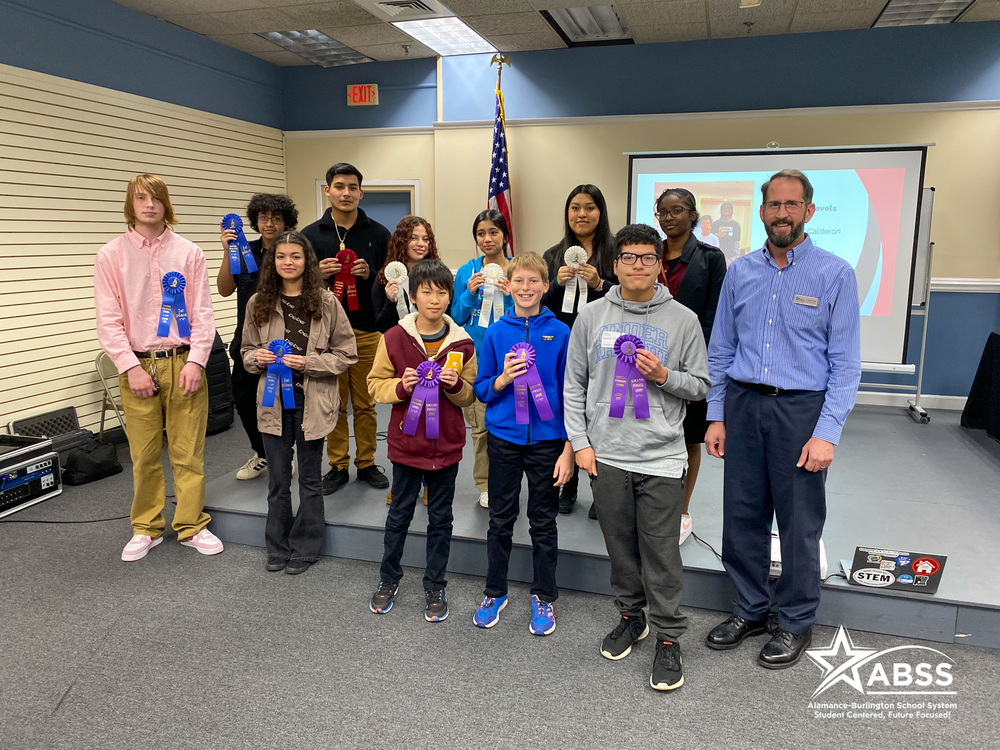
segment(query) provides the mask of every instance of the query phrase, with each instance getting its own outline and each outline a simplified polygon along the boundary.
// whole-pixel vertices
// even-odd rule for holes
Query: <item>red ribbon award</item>
[[[336,259],[342,265],[341,269],[334,277],[333,292],[339,301],[344,305],[344,295],[346,291],[348,310],[355,311],[359,309],[357,285],[356,278],[350,270],[357,259],[357,254],[349,249],[343,249],[337,253]]]

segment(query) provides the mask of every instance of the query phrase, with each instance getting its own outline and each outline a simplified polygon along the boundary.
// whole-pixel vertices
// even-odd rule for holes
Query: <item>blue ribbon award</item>
[[[231,213],[224,216],[222,220],[222,228],[236,231],[236,240],[228,243],[229,249],[230,271],[235,276],[241,273],[240,260],[241,253],[248,272],[254,272],[258,269],[249,245],[243,231],[243,222],[239,215]]]
[[[293,349],[289,341],[275,339],[268,344],[267,349],[276,355],[276,361],[268,365],[261,405],[265,407],[274,407],[279,381],[281,389],[283,408],[290,409],[295,409],[295,400],[291,370],[283,361],[283,356],[292,353]]]
[[[163,290],[163,295],[159,321],[156,336],[163,337],[169,336],[171,317],[176,317],[178,334],[182,337],[191,337],[191,331],[184,297],[185,279],[180,272],[172,271],[164,275],[161,282]]]

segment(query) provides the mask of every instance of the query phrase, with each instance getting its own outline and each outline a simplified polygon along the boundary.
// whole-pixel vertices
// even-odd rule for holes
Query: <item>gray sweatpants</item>
[[[687,618],[679,612],[682,590],[682,561],[678,545],[685,484],[685,479],[639,474],[622,470],[597,461],[598,476],[592,479],[593,496],[611,564],[611,584],[616,597],[615,604],[622,615],[637,616],[648,603],[648,618],[651,629],[658,637],[674,640],[685,632]]]

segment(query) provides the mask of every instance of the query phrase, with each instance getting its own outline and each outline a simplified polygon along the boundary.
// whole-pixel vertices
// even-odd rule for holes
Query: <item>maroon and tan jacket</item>
[[[404,434],[402,430],[411,395],[402,385],[402,374],[408,368],[415,368],[429,358],[416,328],[417,313],[413,312],[401,319],[398,324],[387,331],[379,344],[372,368],[367,378],[368,390],[376,402],[393,404],[387,438],[389,460],[414,468],[436,470],[455,464],[461,460],[466,438],[466,427],[462,409],[475,401],[472,385],[476,375],[475,345],[464,329],[453,322],[446,314],[443,318],[448,327],[448,332],[434,361],[444,366],[450,352],[459,352],[463,358],[459,381],[453,388],[441,387],[439,402],[439,438],[429,440],[425,434],[425,414],[421,414],[416,434],[412,436]]]

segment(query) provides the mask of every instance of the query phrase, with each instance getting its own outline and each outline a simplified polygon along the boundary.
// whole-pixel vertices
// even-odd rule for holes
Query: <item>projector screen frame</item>
[[[910,182],[903,191],[899,235],[912,232],[908,255],[904,237],[900,236],[896,252],[897,261],[908,261],[908,275],[904,278],[899,269],[893,273],[893,289],[905,298],[905,304],[894,298],[891,315],[885,316],[886,322],[876,324],[872,329],[880,354],[869,361],[891,364],[906,364],[912,305],[920,242],[922,197],[928,149],[933,143],[887,144],[855,146],[693,150],[624,152],[628,159],[627,216],[630,223],[638,222],[639,209],[637,190],[640,175],[636,173],[636,160],[747,157],[786,158],[784,157],[908,153],[917,158],[919,163],[915,165],[916,185],[912,184],[912,176],[907,174],[906,179]],[[730,169],[717,171],[721,173],[742,171],[762,173],[770,170],[749,170]],[[884,334],[882,328],[892,327],[892,336]],[[862,331],[866,330],[864,319],[877,320],[873,317],[863,316]],[[790,161],[784,168],[797,168],[798,164]],[[678,168],[680,174],[696,171]],[[803,171],[809,172],[815,169],[806,166]],[[754,247],[762,246],[763,242],[754,242]],[[908,215],[912,209],[912,224]],[[705,170],[705,174],[711,174],[712,170]]]

